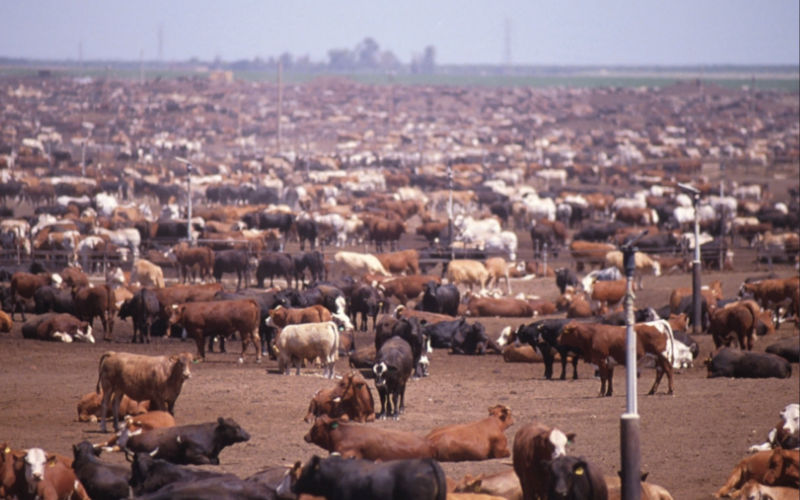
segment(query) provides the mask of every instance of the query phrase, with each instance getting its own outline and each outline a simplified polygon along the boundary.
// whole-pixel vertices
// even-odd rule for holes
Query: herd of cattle
[[[549,380],[556,360],[562,363],[561,379],[582,360],[597,366],[601,396],[612,396],[614,367],[625,363],[625,317],[619,309],[627,288],[618,244],[646,230],[635,255],[637,288],[652,276],[687,271],[691,250],[699,245],[704,267],[730,269],[737,249],[754,247],[760,260],[798,265],[800,200],[794,184],[785,197],[760,183],[735,184],[720,174],[720,164],[762,169],[798,161],[797,98],[767,92],[745,93],[676,85],[672,90],[618,89],[535,91],[528,89],[392,89],[392,113],[382,113],[388,97],[381,89],[331,82],[328,91],[298,84],[288,91],[290,131],[315,138],[309,149],[271,156],[263,140],[275,133],[265,123],[277,110],[259,85],[218,88],[205,81],[147,83],[149,92],[123,82],[8,80],[0,143],[0,244],[7,267],[0,271],[0,331],[10,332],[18,315],[23,338],[95,343],[95,319],[99,317],[104,340],[115,340],[114,321],[133,321],[133,342],[150,343],[153,336],[181,336],[195,341],[197,355],[149,356],[110,351],[99,358],[97,388],[78,403],[80,418],[112,419],[117,434],[106,444],[76,443],[72,460],[34,448],[19,450],[3,445],[1,498],[292,498],[302,493],[333,498],[454,498],[478,491],[505,498],[618,498],[619,479],[600,475],[590,461],[565,454],[570,434],[535,422],[520,427],[509,450],[505,431],[513,422],[509,407],[494,405],[485,420],[433,429],[425,437],[367,424],[376,418],[400,418],[410,377],[437,376],[427,355],[434,347],[465,355],[502,354],[506,360],[542,360]],[[250,438],[232,418],[179,427],[171,416],[192,364],[237,335],[242,342],[241,363],[252,344],[256,362],[268,355],[283,373],[318,364],[335,385],[316,394],[309,405],[307,441],[341,457],[318,458],[247,478],[182,467],[186,464],[218,464],[221,449]],[[796,336],[754,353],[754,338],[770,334],[783,321],[800,322],[800,278],[761,275],[741,284],[739,297],[723,297],[719,281],[703,289],[701,325],[692,325],[691,290],[675,288],[666,305],[636,310],[637,357],[655,360],[653,394],[666,374],[669,394],[674,393],[674,372],[691,366],[700,353],[688,327],[710,334],[717,349],[707,361],[710,377],[788,377],[799,356]],[[718,496],[768,489],[796,498],[798,483],[797,405],[788,405],[766,448],[743,460]],[[510,457],[514,468],[494,476],[450,481],[437,462]],[[555,301],[513,292],[512,282],[532,275],[553,277],[561,295]],[[493,335],[479,322],[482,317],[531,318],[532,322]],[[130,468],[104,462],[96,456],[114,446],[131,456]],[[664,489],[643,481],[642,498],[671,498]],[[690,181],[703,193],[697,205],[677,185]],[[355,349],[355,331],[374,333],[374,344]],[[347,356],[354,371],[337,376],[333,368],[339,356]],[[174,156],[189,156],[194,169],[189,179]],[[435,274],[432,265],[444,247],[451,256]],[[554,270],[551,262],[565,253],[571,266]],[[373,379],[380,403],[377,413],[366,376]],[[659,118],[641,124],[635,117],[659,112]],[[691,227],[696,217],[703,232],[697,242]],[[236,277],[235,290],[222,284],[227,275]],[[88,151],[88,161],[77,161],[81,145]],[[193,201],[191,220],[181,207]],[[752,120],[753,100],[762,116]],[[520,248],[520,234],[533,245]],[[534,260],[518,260],[532,250]]]

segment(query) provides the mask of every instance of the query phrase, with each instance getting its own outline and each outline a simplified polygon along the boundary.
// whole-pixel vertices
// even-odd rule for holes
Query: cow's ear
[[[569,433],[565,436],[567,436],[568,442],[570,444],[574,444],[574,442],[576,435],[575,433]]]
[[[310,464],[313,470],[319,470],[321,461],[320,457],[316,455],[314,455],[315,456],[312,456],[311,462]]]
[[[217,421],[219,425],[224,425],[225,422],[223,417],[218,417],[218,419]]]
[[[50,455],[47,459],[47,465],[51,467],[53,467],[56,465],[57,459],[55,455]]]

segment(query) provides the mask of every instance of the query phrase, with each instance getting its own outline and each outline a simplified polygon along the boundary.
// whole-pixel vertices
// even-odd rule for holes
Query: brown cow
[[[90,392],[81,397],[77,405],[78,421],[83,422],[96,422],[100,416],[100,410],[102,402],[102,393]],[[144,401],[138,402],[131,399],[127,396],[123,395],[120,407],[121,416],[136,415],[144,413],[149,409],[149,401]],[[110,407],[105,416],[107,419],[110,415]]]
[[[494,474],[488,475],[480,474],[474,477],[469,474],[467,474],[453,486],[453,492],[467,492],[480,493],[490,495],[495,495],[508,500],[522,500],[523,496],[520,481],[512,468]]]
[[[332,453],[336,452],[347,458],[360,458],[385,461],[390,460],[420,458],[433,458],[433,450],[429,442],[421,436],[413,433],[370,426],[364,424],[346,423],[323,415],[316,418],[314,423],[304,438],[306,442],[315,444]]]
[[[100,414],[100,427],[102,432],[106,432],[105,417],[108,408],[109,400],[113,400],[113,412],[114,428],[117,428],[119,420],[119,408],[123,394],[136,401],[150,400],[150,410],[166,410],[174,414],[174,406],[185,380],[191,377],[190,366],[194,358],[191,354],[186,352],[170,356],[148,356],[110,351],[101,356],[98,369],[97,393],[103,392]]]
[[[705,299],[710,311],[716,308],[717,302],[723,298],[721,281],[715,280],[710,285],[701,287],[701,294]],[[687,287],[673,289],[669,298],[670,309],[672,313],[678,312],[680,304],[684,297],[688,297],[692,295],[692,289]]]
[[[784,468],[784,461],[790,470],[793,463],[797,471],[797,465],[800,461],[800,450],[787,450],[778,449],[772,450],[760,451],[742,459],[734,468],[725,484],[714,494],[715,499],[728,496],[735,497],[739,494],[736,490],[742,487],[748,480],[755,480],[761,483],[777,486],[790,486],[798,489],[797,477],[781,473]],[[770,471],[770,482],[767,482],[767,475]]]
[[[321,389],[315,393],[309,405],[308,413],[304,419],[308,423],[312,418],[322,415],[327,415],[332,418],[337,418],[343,421],[350,420],[360,422],[369,422],[375,420],[374,401],[371,391],[364,377],[358,371],[351,371],[342,377],[335,386],[325,389]]]
[[[605,281],[595,281],[592,286],[590,292],[591,300],[599,303],[599,313],[603,314],[614,305],[619,303],[624,297],[627,289],[626,280]]]
[[[384,243],[388,242],[391,248],[395,248],[400,238],[406,231],[406,226],[401,220],[392,220],[376,216],[361,216],[367,229],[369,239],[375,243],[376,251],[382,252]]]
[[[62,499],[77,500],[90,500],[84,488],[78,480],[72,468],[64,463],[55,455],[46,453],[40,448],[30,448],[23,457],[14,456],[14,471],[21,471],[17,475],[16,481],[25,484],[24,488],[19,488],[25,492],[20,498],[32,498],[48,500],[58,500]]]
[[[740,289],[739,295],[742,296],[749,294],[765,309],[772,309],[776,318],[779,318],[779,309],[781,305],[787,302],[791,303],[791,313],[797,317],[799,313],[798,308],[800,306],[797,302],[798,290],[800,290],[800,277],[795,277],[780,279],[769,279],[751,283],[743,283]]]
[[[606,243],[600,243],[581,240],[576,240],[571,242],[569,246],[571,254],[576,264],[576,271],[583,271],[585,265],[601,267],[605,264],[605,257],[607,253],[617,249],[614,245]]]
[[[172,427],[176,426],[176,422],[173,416],[169,412],[161,411],[149,411],[135,416],[129,415],[125,417],[124,424],[120,430],[107,441],[99,446],[103,446],[103,451],[118,451],[125,448],[126,443],[129,438],[154,429]]]
[[[182,283],[186,283],[190,271],[192,275],[192,281],[196,281],[198,274],[202,281],[210,280],[212,275],[214,263],[214,251],[210,248],[204,246],[190,247],[187,243],[183,242],[171,248],[177,261]]]
[[[556,301],[556,309],[564,311],[565,309],[567,313],[566,318],[585,318],[593,316],[592,307],[586,299],[586,295],[583,293],[576,293],[567,291]]]
[[[483,460],[495,458],[504,458],[510,456],[504,431],[514,423],[509,407],[502,405],[496,405],[488,408],[489,416],[479,421],[463,424],[455,424],[433,429],[425,437],[431,444],[434,450],[434,459],[441,461],[454,461]]]
[[[793,487],[769,486],[762,484],[755,480],[751,480],[744,484],[740,492],[740,498],[750,500],[797,500],[798,496],[798,489]]]
[[[384,293],[385,298],[394,297],[402,304],[406,304],[410,300],[419,297],[424,291],[424,285],[430,281],[433,281],[439,284],[441,280],[438,276],[414,274],[407,276],[402,276],[394,278],[386,278],[380,281],[377,288]]]
[[[5,333],[10,332],[13,326],[13,321],[9,315],[5,312],[0,310],[0,331]]]
[[[492,316],[503,317],[532,317],[534,312],[532,307],[527,301],[513,298],[497,298],[471,297],[467,305],[467,316],[484,317]]]
[[[103,326],[104,340],[112,340],[115,312],[116,314],[116,305],[114,299],[114,293],[108,285],[103,284],[101,285],[83,287],[73,291],[73,299],[75,304],[76,316],[80,319],[87,322],[92,325],[95,317],[99,317]]]
[[[513,344],[505,346],[502,350],[502,354],[504,362],[538,363],[544,362],[541,354],[536,351],[531,345],[523,343],[518,346]]]
[[[709,332],[712,336],[716,348],[723,346],[730,346],[734,338],[732,332],[735,336],[741,350],[752,350],[753,344],[756,338],[756,329],[761,313],[759,306],[752,299],[728,304],[724,307],[716,310],[711,314]]]
[[[419,274],[419,252],[414,249],[408,249],[389,253],[383,253],[375,255],[387,271],[394,274],[399,274],[403,273],[411,275]]]
[[[455,319],[454,317],[446,314],[442,314],[422,311],[406,307],[402,305],[398,305],[394,310],[392,316],[397,319],[404,317],[409,318],[416,318],[421,321],[425,321],[430,324],[437,323],[441,321],[451,321]]]
[[[50,275],[45,273],[37,274],[33,274],[25,272],[17,272],[12,275],[11,280],[10,293],[13,303],[11,314],[11,319],[13,320],[15,312],[19,309],[21,313],[23,322],[25,319],[25,314],[24,310],[23,299],[32,299],[35,291],[44,286],[55,284],[57,287],[62,282],[60,275]]]
[[[503,257],[491,257],[486,260],[485,265],[489,275],[487,282],[487,288],[491,282],[492,287],[499,288],[499,282],[501,278],[505,280],[506,284],[507,292],[509,295],[512,293],[510,285],[509,274],[509,264]]]
[[[91,327],[88,322],[82,321],[68,313],[49,313],[27,321],[22,327],[22,334],[24,338],[28,338],[41,340],[62,341],[60,342],[70,343],[74,340],[91,343],[95,342]]]
[[[423,236],[430,244],[433,244],[440,235],[448,226],[448,222],[432,221],[426,221],[416,228],[416,234]]]
[[[587,323],[571,322],[565,326],[559,337],[559,342],[563,345],[579,349],[583,354],[584,361],[598,366],[601,382],[600,396],[612,396],[612,391],[614,362],[625,365],[626,359],[626,327]],[[672,354],[665,355],[668,345],[673,342],[672,331],[667,322],[662,320],[649,323],[641,323],[634,326],[637,336],[637,360],[648,353],[656,358],[656,377],[649,394],[654,394],[664,373],[668,376],[668,394],[673,394]],[[606,381],[609,385],[606,391]]]
[[[176,324],[184,327],[189,337],[194,339],[201,359],[205,361],[205,338],[214,336],[229,337],[235,333],[239,334],[242,340],[242,351],[238,361],[242,363],[248,345],[252,343],[256,353],[256,361],[260,363],[261,355],[259,329],[260,307],[254,299],[241,299],[236,300],[204,301],[173,305],[169,320],[170,325]]]
[[[68,288],[73,289],[88,286],[89,284],[88,276],[78,267],[68,266],[61,271],[60,275],[63,280],[63,285]]]
[[[215,295],[224,289],[223,285],[219,283],[187,285],[179,284],[164,288],[155,289],[160,305],[166,316],[168,316],[172,305],[177,304],[201,301],[208,301],[213,300]]]
[[[318,304],[304,308],[286,308],[280,305],[269,311],[269,317],[265,320],[267,325],[281,329],[287,325],[293,324],[314,323],[324,322],[332,320],[332,316],[329,310]]]
[[[513,445],[513,467],[522,487],[524,500],[537,500],[541,498],[546,498],[549,484],[548,462],[560,456],[566,455],[566,445],[574,440],[575,433],[566,434],[556,428],[551,428],[538,423],[529,423],[519,429],[515,435]]]

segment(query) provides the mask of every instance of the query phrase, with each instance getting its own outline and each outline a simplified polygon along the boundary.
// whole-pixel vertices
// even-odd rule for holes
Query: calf
[[[375,420],[374,401],[371,392],[364,377],[356,371],[351,371],[343,376],[333,388],[321,389],[315,393],[309,405],[308,413],[304,419],[308,424],[315,416],[325,415],[345,421],[351,420],[359,422],[367,422]]]
[[[724,485],[714,493],[715,499],[728,496],[737,497],[737,489],[742,487],[747,481],[754,480],[764,484],[775,486],[788,486],[798,489],[797,476],[778,475],[784,464],[784,461],[795,464],[795,471],[800,458],[800,450],[783,450],[777,449],[758,452],[741,460],[734,468]],[[788,459],[784,460],[784,453]]]
[[[520,481],[522,488],[524,500],[534,500],[546,497],[550,482],[550,474],[547,466],[548,462],[566,454],[566,445],[574,439],[575,434],[565,434],[557,428],[551,428],[538,423],[529,423],[518,430],[514,437],[513,448],[513,468]]]
[[[112,340],[114,317],[116,313],[116,308],[113,292],[109,286],[105,284],[88,287],[84,287],[73,291],[73,299],[75,304],[76,316],[80,319],[87,322],[92,325],[95,317],[99,317],[103,326],[104,340]]]
[[[377,351],[373,371],[376,377],[375,382],[381,404],[381,410],[377,418],[386,418],[391,414],[394,419],[398,418],[400,413],[404,410],[404,396],[406,384],[411,375],[414,366],[412,350],[407,341],[400,337],[393,336],[381,344]]]
[[[598,467],[582,458],[570,456],[559,456],[548,463],[548,473],[549,477],[548,498],[553,499],[565,499],[606,500],[608,496],[607,486],[601,472]]]
[[[422,437],[413,433],[354,423],[344,423],[324,415],[316,418],[311,428],[304,438],[307,443],[312,443],[332,453],[337,452],[344,458],[360,458],[383,461],[416,458],[432,458],[433,450],[429,442]]]
[[[151,337],[151,327],[154,321],[156,321],[160,312],[160,306],[157,294],[153,290],[146,288],[142,288],[129,299],[122,303],[119,309],[118,315],[120,319],[132,318],[133,326],[133,337],[132,342],[137,344],[137,337],[139,342],[144,343],[150,343]]]
[[[100,412],[102,401],[102,393],[90,392],[81,397],[77,405],[78,421],[83,422],[96,422],[100,416]],[[149,401],[136,402],[124,394],[120,403],[120,412],[123,417],[130,415],[138,415],[146,412],[149,406]],[[109,418],[111,409],[108,407],[105,418]]]
[[[127,466],[104,462],[97,458],[97,451],[89,441],[83,441],[73,446],[73,458],[72,468],[77,478],[86,490],[89,497],[95,500],[128,498],[129,494],[129,482],[131,478],[131,469]]]
[[[786,360],[778,356],[766,353],[751,352],[725,347],[716,353],[708,363],[708,378],[721,377],[746,378],[787,378],[791,376],[791,364]]]
[[[330,457],[325,460],[315,456],[300,470],[300,462],[296,464],[288,479],[295,482],[291,485],[291,491],[299,494],[303,493],[324,496],[330,500],[383,500],[388,499],[443,500],[447,498],[446,477],[441,467],[436,461],[428,459],[418,460],[398,460],[377,464],[362,460],[347,460],[341,457]],[[279,488],[278,493],[282,495],[287,488]]]
[[[323,365],[323,377],[334,378],[334,365],[338,357],[339,334],[336,324],[330,320],[326,322],[310,323],[291,325],[284,327],[277,339],[278,363],[278,369],[288,376],[290,363],[296,367],[296,375],[300,375],[300,366],[303,360],[312,361],[318,357]]]
[[[91,343],[95,342],[91,327],[87,321],[81,321],[68,313],[58,314],[50,313],[28,321],[22,326],[22,334],[23,338],[58,341],[66,343],[70,343],[74,340]]]
[[[214,465],[219,465],[219,455],[223,448],[241,442],[250,440],[250,435],[233,420],[219,417],[216,422],[154,429],[129,438],[126,444],[126,450],[134,453],[139,452],[153,453],[154,458],[160,458],[177,464]]]
[[[434,451],[434,459],[441,461],[453,461],[484,460],[496,458],[504,458],[510,456],[504,431],[514,423],[510,409],[502,404],[489,407],[489,416],[479,421],[465,424],[456,424],[434,429],[426,435],[425,439],[429,441]]]
[[[792,449],[796,449],[800,447],[800,404],[796,403],[790,403],[780,413],[781,420],[768,433],[768,440],[760,445],[751,446],[748,450],[750,452],[762,451],[775,448]]]

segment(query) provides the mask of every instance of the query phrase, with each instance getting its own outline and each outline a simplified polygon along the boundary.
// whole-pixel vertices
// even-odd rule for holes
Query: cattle
[[[55,455],[46,453],[40,448],[29,448],[23,457],[14,457],[14,469],[21,469],[22,475],[16,480],[25,482],[24,494],[20,498],[31,498],[51,500],[63,499],[78,500],[86,500],[90,498],[70,467],[60,460]]]
[[[88,276],[78,267],[69,266],[63,269],[60,273],[60,275],[63,281],[62,286],[71,289],[73,289],[89,285]]]
[[[235,273],[237,277],[237,284],[236,288],[237,292],[241,287],[243,279],[245,287],[248,287],[251,264],[247,252],[243,250],[223,250],[215,253],[214,267],[213,272],[214,277],[219,284],[224,273]]]
[[[560,456],[550,461],[547,466],[549,479],[548,498],[553,499],[575,499],[598,500],[607,500],[608,496],[607,486],[602,474],[598,467],[582,457]]]
[[[759,445],[752,446],[747,450],[750,452],[769,450],[775,448],[792,449],[796,449],[800,447],[800,404],[796,403],[789,403],[780,413],[781,420],[768,432],[768,437],[767,441]]]
[[[740,491],[740,498],[750,500],[795,500],[798,495],[798,489],[793,487],[783,486],[768,486],[751,479],[743,485]]]
[[[471,461],[510,457],[506,436],[503,432],[514,423],[510,408],[503,405],[496,405],[488,408],[489,416],[479,421],[463,424],[455,424],[433,429],[424,438],[430,442],[434,452],[434,459],[441,461]]]
[[[344,458],[359,458],[385,461],[392,460],[418,458],[432,458],[433,452],[430,443],[421,436],[410,432],[389,429],[363,424],[342,422],[323,415],[316,418],[311,428],[304,438],[307,443],[312,443],[332,453],[338,453]]]
[[[77,478],[83,486],[91,499],[96,500],[111,500],[129,497],[129,482],[131,478],[131,467],[101,461],[96,455],[96,451],[93,445],[87,441],[82,441],[81,443],[73,445],[73,459],[72,468]]]
[[[534,312],[530,304],[524,300],[513,298],[471,297],[466,305],[466,312],[467,316],[482,317],[532,317]]]
[[[441,236],[448,227],[448,223],[439,221],[425,221],[417,227],[416,234],[424,237],[428,241],[429,245],[433,245]]]
[[[359,279],[368,274],[372,274],[382,276],[392,276],[374,255],[353,252],[339,251],[334,255],[330,273],[335,277],[341,277],[348,276],[355,279]]]
[[[11,331],[13,326],[13,322],[10,316],[4,311],[0,310],[0,332],[7,333]]]
[[[288,254],[277,252],[267,252],[259,259],[256,271],[256,280],[259,288],[263,288],[265,278],[269,277],[270,281],[270,287],[274,287],[274,277],[276,276],[284,278],[288,287],[292,287],[292,280],[295,273],[293,258]]]
[[[486,261],[485,265],[489,275],[487,282],[487,287],[491,283],[495,288],[499,288],[499,282],[501,278],[505,279],[507,291],[509,295],[512,293],[509,279],[509,264],[501,257],[489,257]]]
[[[309,405],[308,412],[304,419],[308,423],[313,418],[322,414],[344,421],[369,422],[375,420],[374,401],[371,392],[364,377],[356,371],[347,372],[332,388],[321,389],[315,393]]]
[[[597,281],[613,281],[625,279],[624,274],[616,267],[613,266],[602,269],[592,271],[586,274],[580,281],[581,288],[586,291],[591,291],[593,284]]]
[[[560,268],[555,270],[556,284],[561,294],[564,294],[567,286],[576,287],[578,286],[579,282],[575,273],[575,272],[568,268]]]
[[[307,215],[298,217],[295,221],[295,228],[299,242],[300,250],[304,252],[305,245],[305,241],[308,240],[312,251],[314,250],[319,230],[317,222],[310,216]]]
[[[501,350],[504,362],[519,363],[539,363],[543,362],[543,358],[541,354],[531,346],[527,344],[520,344],[518,345],[512,344],[505,347]]]
[[[23,324],[21,331],[23,338],[56,341],[67,343],[78,341],[90,343],[94,343],[95,341],[90,324],[86,321],[82,321],[67,313],[49,313],[32,319]]]
[[[151,498],[151,496],[142,497],[142,495],[153,494],[157,498],[169,499],[174,497],[181,498],[225,498],[215,487],[219,487],[219,481],[227,479],[236,480],[238,485],[241,481],[235,475],[228,473],[222,473],[177,465],[166,460],[153,458],[150,453],[134,453],[130,470],[131,476],[129,483],[131,491],[139,498]],[[186,484],[195,484],[197,489],[187,495],[183,490]],[[240,494],[244,492],[240,486]]]
[[[582,356],[586,362],[598,366],[601,382],[600,396],[612,396],[613,370],[615,363],[626,364],[626,335],[624,327],[595,324],[584,324],[573,322],[565,325],[559,338],[561,343],[581,350]],[[673,345],[674,341],[671,329],[666,321],[658,321],[633,325],[637,336],[637,359],[646,354],[656,358],[656,378],[648,394],[654,394],[664,373],[668,376],[668,394],[674,394],[672,363],[674,359]]]
[[[552,379],[553,370],[554,352],[558,352],[562,366],[560,380],[566,380],[566,368],[570,353],[572,354],[573,374],[573,379],[577,379],[577,363],[582,350],[562,343],[558,340],[562,330],[571,321],[568,319],[544,319],[528,325],[521,324],[514,333],[519,342],[528,344],[540,352],[545,365],[544,375],[547,380]],[[510,341],[502,334],[498,345],[505,345]]]
[[[278,305],[269,311],[269,316],[265,321],[266,325],[278,328],[283,328],[288,325],[310,323],[314,323],[331,321],[333,316],[329,310],[323,306],[319,305],[315,305],[303,308],[289,308]]]
[[[423,297],[421,303],[423,311],[454,316],[458,315],[458,307],[461,297],[458,288],[453,284],[442,285],[433,280],[428,282],[424,286]]]
[[[652,258],[648,254],[641,252],[634,252],[634,269],[635,285],[639,290],[643,289],[643,275],[652,275],[657,277],[661,275],[661,268],[660,263]],[[623,255],[621,251],[615,250],[606,254],[605,259],[605,265],[615,267],[624,273],[624,268]]]
[[[179,277],[182,283],[186,283],[191,273],[192,282],[196,280],[198,276],[203,281],[210,279],[212,275],[215,259],[214,251],[210,248],[205,246],[191,247],[186,242],[182,242],[172,247],[171,251],[177,262],[179,273]]]
[[[71,290],[67,290],[47,285],[39,288],[33,293],[34,307],[35,314],[43,314],[48,312],[65,313],[75,313],[75,306]]]
[[[146,288],[142,288],[129,299],[122,303],[119,309],[118,315],[120,319],[132,318],[133,326],[133,343],[139,342],[144,343],[150,343],[151,337],[151,327],[154,321],[156,321],[161,310],[157,294],[153,290]]]
[[[358,315],[361,314],[361,322],[360,331],[367,331],[368,316],[373,319],[373,330],[375,329],[378,313],[383,309],[384,299],[379,290],[369,285],[363,284],[356,286],[352,291],[350,297],[350,315],[354,325],[358,326]]]
[[[33,274],[25,272],[15,272],[11,278],[11,282],[10,293],[13,301],[11,313],[11,317],[13,321],[14,313],[18,310],[21,312],[22,320],[25,321],[25,313],[23,303],[23,299],[31,299],[36,290],[44,286],[55,284],[57,287],[61,282],[61,278],[59,275],[37,274]]]
[[[374,242],[376,251],[380,252],[383,251],[384,243],[388,242],[391,249],[395,249],[400,238],[406,232],[406,226],[402,221],[394,219],[388,219],[376,216],[362,216],[368,235],[368,239]]]
[[[548,462],[566,454],[566,445],[574,440],[575,433],[566,434],[557,428],[551,428],[539,423],[534,422],[525,425],[516,432],[513,443],[513,467],[522,487],[523,500],[535,500],[546,497],[550,482],[549,472],[547,466]]]
[[[164,288],[165,286],[163,271],[161,267],[145,259],[137,259],[134,263],[131,273],[130,280],[131,284],[138,283],[143,287]]]
[[[205,338],[214,336],[229,337],[235,333],[239,334],[242,340],[242,352],[239,358],[239,363],[243,362],[244,355],[249,344],[252,343],[256,354],[256,361],[260,362],[261,356],[259,332],[260,308],[256,301],[251,299],[242,299],[238,300],[204,301],[184,304],[172,304],[169,324],[182,326],[186,331],[188,336],[195,340],[200,358],[205,361]]]
[[[618,280],[614,281],[595,281],[592,286],[587,292],[592,300],[600,304],[600,311],[605,311],[609,308],[618,303],[623,299],[627,291],[627,285],[626,280]]]
[[[419,274],[419,252],[414,249],[408,249],[389,253],[378,254],[375,256],[381,263],[386,270],[394,274]]]
[[[376,328],[375,341],[375,346],[376,352],[379,352],[381,347],[385,341],[392,337],[396,336],[404,339],[409,345],[411,349],[413,358],[414,376],[417,377],[427,376],[429,362],[426,353],[431,351],[429,339],[425,334],[419,319],[412,317],[401,317],[397,319],[384,315]]]
[[[75,305],[76,316],[80,319],[87,322],[92,325],[95,317],[99,317],[103,326],[104,340],[112,340],[114,317],[116,313],[116,305],[114,301],[114,295],[111,289],[108,285],[103,284],[88,287],[84,287],[73,291],[73,298]]]
[[[607,253],[616,250],[613,244],[599,243],[588,241],[574,239],[569,246],[571,254],[575,262],[577,271],[582,271],[586,265],[599,267],[605,265],[605,257]]]
[[[722,299],[722,286],[720,280],[716,280],[706,286],[702,286],[700,292],[707,304],[709,310],[716,308],[718,301]],[[688,297],[691,299],[693,293],[691,288],[675,288],[671,293],[669,298],[670,312],[677,314],[683,312],[680,307],[685,298]],[[689,314],[690,321],[693,315]]]
[[[331,500],[382,500],[390,498],[400,500],[443,500],[447,498],[446,477],[441,467],[435,460],[396,460],[378,464],[363,460],[349,460],[334,456],[323,460],[316,455],[301,469],[298,461],[289,477],[295,479],[290,491],[300,494],[304,493],[323,496]],[[278,487],[278,493],[282,494],[287,489]]]
[[[439,284],[439,278],[435,276],[415,274],[413,275],[396,277],[381,281],[376,287],[380,290],[386,298],[395,297],[401,304],[405,304],[410,300],[416,298],[425,291],[425,285],[432,280],[435,284]]]
[[[78,421],[83,422],[96,422],[100,416],[100,412],[102,401],[102,393],[90,392],[81,397],[77,405]],[[124,394],[120,403],[120,414],[124,417],[130,415],[138,415],[146,412],[149,406],[149,401],[138,402],[131,399]],[[108,418],[111,414],[112,408],[108,408],[105,417]]]
[[[169,412],[161,411],[149,411],[135,416],[129,415],[124,417],[124,423],[114,436],[101,445],[96,446],[101,446],[104,451],[119,451],[124,448],[129,438],[147,431],[158,428],[174,427],[176,424],[174,417]]]
[[[764,309],[771,309],[774,313],[776,327],[780,321],[778,307],[787,302],[791,303],[792,314],[799,318],[798,308],[800,306],[797,302],[798,292],[800,288],[800,278],[796,277],[781,279],[769,279],[751,283],[743,283],[739,293],[740,297],[750,294]]]
[[[213,465],[219,465],[219,455],[223,448],[241,442],[247,442],[251,436],[238,424],[233,419],[220,417],[214,422],[152,429],[130,437],[126,444],[126,451],[136,453],[140,452],[151,453],[154,458],[160,458],[176,464]]]
[[[431,340],[432,347],[452,349],[454,354],[483,354],[490,345],[495,349],[500,350],[486,335],[483,325],[478,322],[468,324],[464,317],[456,320],[439,322],[425,325],[422,330]]]
[[[796,336],[779,340],[771,344],[765,348],[765,352],[777,355],[793,363],[800,361],[800,341]]]
[[[336,325],[333,321],[287,325],[283,328],[277,340],[278,360],[278,370],[288,376],[290,363],[296,367],[296,375],[300,375],[300,366],[303,360],[314,361],[318,356],[323,365],[323,377],[334,378],[334,365],[338,357],[339,333]]]
[[[325,278],[326,268],[325,270],[324,258],[321,252],[317,251],[312,251],[293,255],[293,264],[295,276],[295,284],[299,289],[304,282],[305,271],[308,270],[311,282],[319,281]]]
[[[190,366],[194,358],[189,352],[170,356],[149,356],[109,351],[100,356],[96,393],[103,393],[100,414],[100,432],[106,432],[105,417],[110,400],[113,404],[113,423],[116,430],[119,420],[119,409],[123,394],[136,401],[150,400],[150,410],[165,410],[174,414],[174,406],[185,380],[191,377]]]
[[[447,264],[446,277],[450,284],[457,285],[468,286],[471,291],[476,284],[480,290],[484,290],[489,276],[488,271],[481,261],[466,259],[454,259]]]
[[[551,252],[553,257],[557,257],[560,248],[562,248],[566,237],[566,229],[563,223],[559,222],[551,222],[543,219],[533,222],[530,230],[530,234],[532,242],[534,258],[540,259],[544,256],[545,251]]]
[[[736,465],[723,486],[713,494],[715,498],[719,498],[729,496],[736,497],[740,488],[748,481],[753,480],[772,486],[786,486],[798,489],[797,469],[794,477],[780,474],[785,462],[794,464],[795,470],[800,460],[800,450],[785,450],[777,449],[775,450],[760,451],[743,459]]]
[[[753,301],[741,301],[736,303],[732,303],[714,311],[711,315],[709,328],[709,332],[712,336],[716,348],[723,346],[730,346],[735,337],[737,341],[741,350],[752,350],[753,344],[756,338],[756,329],[760,311],[758,305]]]
[[[709,378],[720,377],[747,378],[787,378],[791,376],[791,365],[787,360],[773,354],[743,351],[724,346],[710,360],[707,367]]]
[[[461,480],[457,482],[453,488],[453,492],[469,492],[490,495],[492,495],[509,500],[522,500],[522,490],[520,481],[512,468],[507,469],[497,473],[488,475],[480,474],[474,477],[467,473]]]
[[[397,336],[392,336],[376,348],[375,363],[373,367],[376,387],[378,391],[381,405],[381,410],[377,418],[386,418],[391,416],[396,420],[404,409],[404,399],[406,384],[411,375],[414,368],[412,349],[406,340]]]

